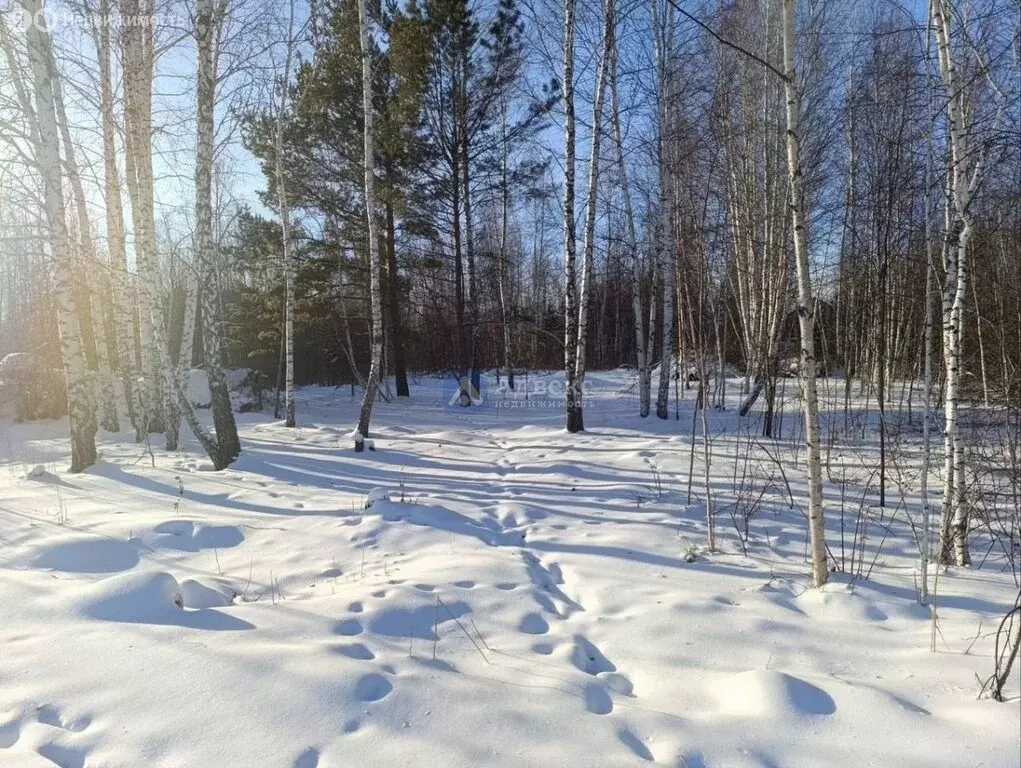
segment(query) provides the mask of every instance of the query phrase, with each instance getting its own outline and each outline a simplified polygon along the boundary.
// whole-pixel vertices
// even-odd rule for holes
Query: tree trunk
[[[396,254],[396,237],[393,205],[388,200],[386,207],[387,245],[386,249],[387,267],[388,315],[388,332],[393,358],[397,397],[410,397],[410,392],[407,374],[400,309],[399,275]]]
[[[368,37],[368,19],[364,0],[358,0],[362,71],[362,85],[364,128],[364,189],[367,224],[370,273],[371,335],[371,362],[360,411],[355,440],[355,451],[361,451],[365,447],[364,439],[368,437],[372,410],[378,387],[383,351],[380,267],[374,187],[374,149],[371,52]]]
[[[576,257],[576,237],[574,203],[575,187],[575,117],[574,94],[574,44],[575,0],[564,0],[563,84],[565,161],[564,168],[564,196],[563,200],[565,240],[564,273],[565,340],[564,345],[566,415],[566,427],[568,432],[575,433],[583,429],[580,395],[575,378],[578,335],[577,292],[575,263]]]
[[[216,469],[226,468],[240,455],[241,449],[222,360],[217,284],[214,257],[212,202],[212,176],[214,141],[214,95],[216,78],[213,50],[214,31],[221,21],[215,18],[210,0],[196,0],[196,29],[198,60],[197,105],[196,119],[197,131],[197,152],[195,173],[196,251],[200,281],[196,289],[200,292],[205,369],[209,383],[216,440],[204,444]],[[191,296],[192,314],[190,321],[186,310],[184,331],[194,330],[194,296]],[[185,347],[186,338],[182,338],[182,355],[190,358],[191,346]]]
[[[110,0],[101,0],[99,8],[100,19],[97,32],[97,52],[99,67],[104,169],[104,198],[106,217],[107,246],[110,259],[110,267],[114,277],[111,289],[114,320],[116,331],[116,354],[121,383],[130,421],[137,428],[138,418],[135,399],[136,362],[133,293],[127,266],[123,204],[117,164],[117,150],[116,141],[117,125],[114,109],[114,97],[111,72],[110,26],[106,21],[110,15]]]
[[[509,163],[507,128],[507,105],[505,97],[501,105],[502,150],[501,155],[501,216],[499,262],[498,266],[499,296],[503,342],[503,369],[508,388],[513,391],[515,387],[512,360],[512,341],[509,299],[509,271],[507,242],[510,208]]]
[[[54,102],[54,80],[57,75],[52,66],[52,50],[48,30],[37,23],[28,25],[26,33],[29,60],[32,72],[36,119],[38,124],[36,155],[43,181],[51,259],[50,263],[68,405],[72,455],[71,472],[81,472],[96,462],[95,436],[97,429],[93,400],[77,317],[74,293],[73,272],[62,186],[58,126]],[[23,9],[34,18],[42,18],[40,0],[22,0]]]
[[[965,85],[961,83],[951,46],[951,8],[948,0],[933,0],[930,5],[940,71],[947,91],[947,123],[951,149],[948,175],[949,199],[952,203],[953,220],[948,222],[945,244],[946,273],[943,291],[943,339],[946,376],[944,443],[944,520],[951,522],[956,564],[962,566],[970,564],[968,545],[969,514],[963,500],[963,448],[958,425],[959,391],[961,361],[963,309],[967,294],[967,266],[968,244],[973,231],[973,217],[969,208],[983,171],[983,148],[970,147]]]
[[[160,301],[153,198],[154,186],[151,143],[152,139],[151,97],[154,53],[151,27],[143,24],[129,24],[123,29],[126,157],[128,164],[128,188],[131,196],[137,270],[139,275],[138,300],[142,322],[145,374],[148,378],[148,391],[145,398],[150,424],[145,427],[165,430],[167,450],[176,450],[179,424],[174,415],[179,404],[175,377],[169,358],[163,313]],[[124,0],[122,13],[129,18],[149,18],[153,12],[149,0]]]
[[[284,149],[283,132],[293,48],[293,35],[294,7],[292,2],[288,28],[288,36],[283,75],[280,87],[280,101],[276,118],[274,137],[274,166],[276,178],[279,214],[281,223],[284,284],[284,342],[285,395],[284,399],[285,427],[296,427],[296,397],[294,377],[294,318],[296,309],[295,288],[297,270],[292,245],[290,241],[290,213],[283,159]]]
[[[813,586],[820,587],[827,582],[828,575],[826,556],[820,444],[820,430],[814,342],[814,316],[815,306],[805,230],[807,215],[805,208],[804,181],[801,160],[800,96],[795,67],[795,16],[796,0],[783,0],[783,37],[787,130],[787,146],[791,218],[793,227],[798,291],[798,314],[801,338],[801,369],[804,394],[805,439],[808,456],[809,528],[811,549]]]
[[[620,175],[621,190],[624,208],[626,245],[631,256],[632,298],[632,311],[634,320],[637,378],[640,417],[645,418],[649,416],[651,403],[651,380],[649,358],[647,351],[644,324],[645,318],[642,300],[643,271],[637,240],[633,208],[623,147],[617,80],[617,46],[614,38],[611,50],[612,60],[609,70],[611,101],[611,129]]]
[[[660,369],[656,405],[656,416],[661,419],[669,419],[669,392],[672,364],[674,356],[674,315],[676,299],[674,278],[673,219],[671,212],[672,200],[669,175],[674,171],[669,166],[675,159],[670,149],[673,141],[669,102],[672,77],[670,70],[670,59],[672,55],[674,18],[672,6],[668,6],[666,16],[661,27],[657,30],[657,68],[659,109],[659,155],[658,159],[660,186],[657,256],[663,280],[663,311],[661,341]]]
[[[594,276],[594,255],[597,195],[599,178],[600,150],[602,131],[602,116],[604,101],[606,77],[614,35],[614,0],[604,0],[604,22],[602,51],[597,75],[593,106],[593,118],[585,220],[583,238],[583,259],[581,284],[578,302],[577,347],[575,357],[575,372],[574,383],[576,396],[575,405],[575,431],[583,430],[583,404],[588,332],[588,313]]]
[[[83,333],[91,326],[96,358],[96,385],[93,396],[99,395],[103,428],[111,432],[119,432],[119,424],[115,394],[107,349],[107,343],[98,284],[100,264],[92,238],[91,219],[88,212],[84,190],[78,170],[76,155],[64,104],[61,84],[53,52],[50,45],[48,66],[53,76],[52,82],[54,105],[65,156],[64,167],[70,182],[77,221],[79,247],[75,267],[82,285],[83,298],[87,306],[83,316],[88,320],[88,326],[82,327]]]

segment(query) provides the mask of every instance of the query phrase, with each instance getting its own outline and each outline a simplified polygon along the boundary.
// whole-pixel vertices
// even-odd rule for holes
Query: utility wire
[[[735,43],[723,37],[706,24],[694,16],[683,9],[676,0],[667,0],[674,9],[683,16],[694,23],[722,44],[750,58],[763,66],[780,78],[782,80],[786,82],[789,78],[782,72],[763,58]]]

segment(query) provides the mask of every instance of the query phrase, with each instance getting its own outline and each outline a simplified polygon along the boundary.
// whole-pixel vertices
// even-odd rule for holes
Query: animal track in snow
[[[359,701],[368,703],[381,700],[390,694],[393,689],[392,684],[384,676],[377,673],[370,673],[361,677],[356,684],[355,689],[355,696]]]
[[[37,749],[38,754],[50,761],[60,768],[84,768],[87,754],[86,750],[80,748],[67,746],[51,742],[47,742],[40,745]]]
[[[375,659],[375,655],[368,647],[361,643],[351,643],[337,646],[330,649],[346,657],[357,660],[371,660]]]
[[[20,738],[21,725],[18,719],[16,718],[0,723],[0,749],[8,749],[14,746]]]
[[[599,715],[605,715],[611,713],[613,709],[613,704],[609,695],[602,686],[596,683],[588,683],[584,689],[584,695],[585,707],[588,712]]]
[[[309,747],[298,757],[294,764],[293,768],[318,768],[320,756],[318,750],[313,747]]]
[[[363,630],[361,622],[356,619],[346,619],[335,624],[333,630],[334,634],[345,636],[353,636],[361,634]]]
[[[585,610],[581,605],[566,595],[558,586],[563,583],[563,577],[559,567],[555,564],[547,568],[537,556],[529,552],[521,552],[529,576],[535,588],[534,593],[535,599],[544,609],[562,619],[569,618],[573,613]]]
[[[519,630],[528,634],[539,635],[546,634],[549,630],[549,624],[539,613],[531,612],[522,617],[519,626]]]
[[[83,715],[79,717],[67,719],[63,716],[58,708],[54,705],[46,704],[38,707],[36,713],[36,717],[39,723],[72,732],[80,732],[86,729],[91,723],[91,717],[87,715]]]
[[[575,639],[575,644],[571,656],[571,662],[580,670],[590,675],[595,676],[604,672],[616,672],[616,666],[600,651],[596,645],[583,636],[577,635]]]
[[[618,730],[617,734],[620,741],[628,747],[635,755],[643,760],[652,761],[655,759],[652,753],[643,741],[630,729],[626,727]],[[681,764],[686,766],[686,763]]]

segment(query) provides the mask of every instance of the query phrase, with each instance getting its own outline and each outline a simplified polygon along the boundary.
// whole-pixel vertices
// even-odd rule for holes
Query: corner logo
[[[17,25],[17,27],[23,31],[27,31],[35,24],[36,16],[30,11],[15,0],[0,0],[0,15],[7,17],[12,25]],[[38,25],[40,29],[45,28],[45,12],[41,9],[36,12],[40,21]]]

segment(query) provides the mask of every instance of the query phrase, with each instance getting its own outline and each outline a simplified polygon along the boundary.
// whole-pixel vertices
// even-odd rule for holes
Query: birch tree
[[[632,306],[635,334],[635,349],[640,417],[645,418],[649,415],[651,407],[651,353],[646,343],[645,322],[645,313],[642,300],[642,289],[644,271],[638,243],[632,199],[630,191],[627,165],[625,159],[621,127],[618,85],[618,67],[616,34],[609,47],[610,62],[608,72],[611,101],[610,117],[612,137],[619,174],[625,221],[625,242],[631,258]]]
[[[585,220],[583,236],[583,256],[580,292],[578,300],[577,345],[575,356],[574,386],[576,395],[574,432],[583,430],[583,394],[589,326],[588,314],[594,277],[596,210],[600,165],[600,148],[603,129],[602,120],[607,74],[614,37],[614,0],[603,0],[604,18],[601,55],[597,74],[593,106],[592,130]]]
[[[154,211],[154,180],[152,156],[152,89],[155,58],[151,0],[122,0],[121,15],[132,22],[125,25],[122,35],[123,58],[125,151],[127,184],[131,205],[138,287],[139,323],[141,333],[144,393],[139,398],[147,413],[140,419],[142,435],[154,427],[164,430],[167,450],[176,450],[179,438],[179,421],[176,377],[169,358],[164,316],[159,303],[160,293]]]
[[[369,437],[369,430],[373,405],[379,385],[383,351],[382,303],[374,179],[375,172],[374,161],[372,66],[369,38],[369,24],[365,0],[357,0],[359,24],[362,67],[362,94],[364,150],[364,189],[370,276],[371,333],[371,361],[355,434],[355,451],[364,450],[364,439]]]
[[[663,305],[662,312],[660,370],[656,402],[656,416],[661,419],[669,418],[669,389],[675,350],[675,279],[676,257],[673,247],[673,218],[672,214],[673,196],[670,179],[674,140],[672,133],[675,128],[672,115],[675,108],[671,103],[673,83],[673,65],[675,20],[673,4],[667,4],[663,10],[653,5],[656,49],[658,120],[657,158],[659,182],[656,255],[657,267],[663,283]]]
[[[109,267],[113,276],[112,307],[116,332],[116,356],[123,394],[131,424],[138,428],[138,416],[136,379],[134,305],[131,277],[128,273],[122,193],[117,160],[117,122],[114,106],[114,87],[111,71],[110,0],[100,0],[98,8],[98,23],[92,23],[92,33],[97,55],[100,90],[100,102],[103,161],[104,206]]]
[[[947,128],[950,146],[950,162],[947,185],[949,217],[943,251],[945,275],[942,293],[943,351],[945,370],[943,501],[944,532],[948,523],[951,527],[956,564],[963,566],[970,563],[967,538],[969,523],[968,509],[963,503],[964,454],[958,421],[962,343],[962,317],[967,294],[968,244],[975,228],[971,204],[982,176],[984,153],[983,148],[973,146],[966,102],[966,87],[958,68],[957,54],[952,47],[952,8],[949,0],[933,0],[930,4],[932,27],[936,42],[937,61],[946,91]],[[943,535],[940,550],[941,561],[948,558],[948,543]]]
[[[285,391],[285,427],[296,427],[295,383],[294,378],[294,318],[296,309],[295,290],[297,272],[291,237],[290,209],[286,184],[286,175],[284,165],[284,129],[287,110],[287,98],[294,47],[294,1],[290,0],[287,35],[282,77],[277,86],[279,102],[277,106],[274,130],[274,145],[276,184],[279,216],[281,220],[284,282],[284,347]]]
[[[808,470],[809,509],[808,514],[813,586],[819,587],[826,583],[828,576],[826,555],[820,445],[821,440],[815,358],[815,303],[806,234],[807,214],[801,153],[801,99],[795,62],[796,56],[795,21],[797,0],[783,0],[783,68],[786,103],[788,177],[790,188],[790,210],[794,239],[795,264],[797,279],[797,310],[801,340],[801,379],[804,392],[803,401]]]
[[[565,157],[563,210],[565,239],[564,262],[564,303],[565,329],[564,352],[566,412],[566,427],[568,432],[575,433],[583,429],[580,401],[581,394],[575,377],[578,333],[576,259],[576,235],[574,205],[575,187],[575,132],[574,65],[575,0],[564,0],[563,78],[564,130]]]
[[[78,164],[77,156],[64,103],[63,90],[51,44],[48,52],[50,57],[48,65],[53,75],[53,99],[63,151],[63,168],[70,184],[77,228],[77,258],[73,260],[79,280],[83,285],[83,290],[88,312],[78,317],[89,319],[96,360],[94,395],[98,398],[102,419],[103,428],[111,432],[119,432],[119,424],[116,401],[107,348],[104,319],[99,294],[98,276],[101,267],[93,239],[92,226]]]
[[[95,438],[97,429],[93,399],[82,342],[74,293],[73,264],[68,233],[62,183],[59,129],[54,97],[56,72],[53,67],[52,43],[42,14],[40,0],[22,0],[22,7],[34,22],[27,25],[26,39],[33,84],[35,114],[38,127],[36,135],[36,157],[42,179],[50,253],[50,266],[68,405],[72,453],[71,472],[81,472],[96,462]]]
[[[209,382],[216,439],[203,435],[199,436],[217,469],[228,467],[240,453],[241,449],[222,360],[220,327],[218,315],[214,254],[212,203],[212,175],[214,140],[215,67],[213,46],[214,32],[218,24],[210,0],[197,0],[195,27],[197,46],[197,145],[195,175],[195,200],[196,226],[195,243],[198,284],[189,293],[186,309],[181,351],[182,362],[190,356],[190,344],[194,326],[194,292],[200,293],[206,371]],[[181,395],[182,406],[188,411],[191,405],[186,396]],[[189,419],[194,431],[195,420]],[[192,306],[189,319],[188,302]]]

